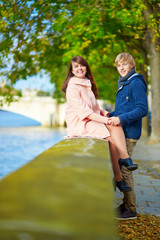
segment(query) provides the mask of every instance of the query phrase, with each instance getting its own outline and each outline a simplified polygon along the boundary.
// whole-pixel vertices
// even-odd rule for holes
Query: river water
[[[30,161],[44,151],[63,139],[66,133],[65,128],[47,128],[40,126],[40,123],[33,120],[17,114],[15,114],[5,111],[0,110],[0,179],[1,179],[10,173],[16,170]]]

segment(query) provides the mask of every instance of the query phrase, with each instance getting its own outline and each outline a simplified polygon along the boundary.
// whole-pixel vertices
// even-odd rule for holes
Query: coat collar
[[[82,85],[87,87],[91,87],[91,83],[89,79],[87,78],[83,79],[75,77],[72,77],[69,82],[69,85],[75,84],[78,85]]]

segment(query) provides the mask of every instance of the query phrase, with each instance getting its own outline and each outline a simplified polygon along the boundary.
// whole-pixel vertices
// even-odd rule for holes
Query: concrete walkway
[[[148,140],[147,138],[141,138],[138,142],[134,150],[133,156],[132,158],[134,162],[138,163],[139,167],[134,173],[133,171],[135,183],[135,189],[137,200],[137,212],[142,214],[146,214],[144,213],[155,215],[160,217],[160,143],[158,144],[147,144]],[[116,195],[116,204],[122,203],[121,199],[123,198],[123,193],[122,193],[117,190]]]

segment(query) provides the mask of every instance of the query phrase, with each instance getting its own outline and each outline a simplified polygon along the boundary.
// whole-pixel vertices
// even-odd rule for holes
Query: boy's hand
[[[120,120],[119,117],[113,117],[109,118],[110,120],[111,125],[112,125],[116,126],[120,124]]]

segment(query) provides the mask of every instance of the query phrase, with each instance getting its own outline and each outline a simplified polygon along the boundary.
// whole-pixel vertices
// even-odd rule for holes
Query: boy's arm
[[[127,112],[118,116],[120,118],[120,122],[123,123],[127,123],[125,122],[137,120],[147,115],[148,111],[148,107],[146,91],[144,84],[139,80],[137,80],[132,86],[132,92],[135,103],[135,106],[133,110],[129,112]]]
[[[113,117],[115,112],[116,111],[113,111],[109,113],[109,117]]]

